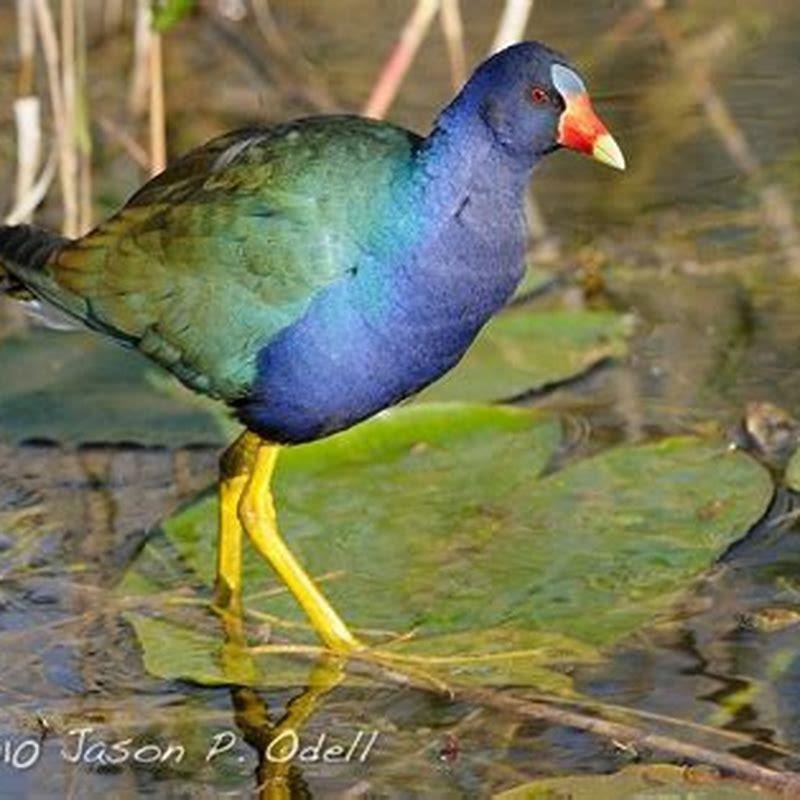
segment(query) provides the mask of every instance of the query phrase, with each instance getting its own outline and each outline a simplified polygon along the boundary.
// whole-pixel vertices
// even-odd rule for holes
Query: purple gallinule
[[[524,192],[534,166],[546,155],[564,146],[622,170],[626,164],[619,148],[594,111],[580,75],[561,54],[532,41],[505,49],[482,64],[424,137],[386,123],[353,116],[323,116],[229,133],[189,153],[141,188],[117,214],[75,242],[29,226],[0,227],[0,251],[7,291],[60,311],[159,363],[192,389],[226,402],[248,429],[222,458],[217,605],[238,612],[241,604],[241,551],[244,532],[288,586],[328,648],[346,652],[361,646],[289,550],[278,533],[270,485],[280,446],[312,441],[347,428],[412,395],[454,367],[488,319],[507,302],[524,273]]]

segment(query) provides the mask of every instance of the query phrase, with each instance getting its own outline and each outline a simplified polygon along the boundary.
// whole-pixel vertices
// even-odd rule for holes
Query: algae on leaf
[[[564,688],[563,665],[596,660],[602,651],[669,610],[677,595],[761,515],[773,491],[768,474],[744,453],[729,453],[723,444],[689,436],[614,448],[550,474],[542,475],[561,437],[557,419],[543,413],[505,407],[443,404],[401,408],[330,439],[288,450],[279,462],[275,488],[281,531],[347,621],[367,638],[406,656],[436,656],[437,675],[461,683],[534,685],[552,690]],[[150,543],[157,550],[133,565],[131,575],[145,572],[160,590],[186,585],[181,569],[210,588],[215,564],[216,499],[208,495],[164,523],[165,539]],[[310,643],[316,640],[295,603],[259,558],[248,549],[245,574],[246,604],[281,639]],[[137,624],[149,666],[164,665],[171,638],[153,638]],[[211,647],[220,648],[220,629],[211,617],[203,631]],[[192,677],[177,651],[168,671],[170,677]],[[180,565],[172,574],[163,566],[177,555]],[[162,615],[168,624],[183,625],[177,616]],[[144,584],[143,601],[152,592]]]

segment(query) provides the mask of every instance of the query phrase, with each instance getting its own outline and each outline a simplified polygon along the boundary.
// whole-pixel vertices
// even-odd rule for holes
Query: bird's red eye
[[[535,104],[543,104],[549,102],[549,96],[547,92],[542,88],[536,85],[531,91],[531,98]]]

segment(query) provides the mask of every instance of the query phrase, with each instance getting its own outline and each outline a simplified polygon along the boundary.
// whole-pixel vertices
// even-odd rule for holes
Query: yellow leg
[[[220,609],[240,617],[242,610],[242,547],[243,531],[239,517],[239,504],[249,478],[246,470],[247,450],[254,450],[245,433],[223,456],[220,465],[219,510],[219,528],[216,583],[215,588],[215,603]]]
[[[235,493],[239,491],[238,512],[239,521],[257,550],[270,564],[292,593],[327,647],[338,652],[349,652],[362,647],[290,551],[279,534],[270,486],[279,450],[278,446],[263,441],[251,433],[245,433],[223,459],[223,493],[227,492],[224,502],[232,504]],[[240,589],[240,562],[232,553],[234,543],[236,552],[240,554],[240,543],[234,542],[233,525],[226,530],[221,529],[220,584]],[[230,505],[222,506],[223,523],[226,517],[230,518]]]

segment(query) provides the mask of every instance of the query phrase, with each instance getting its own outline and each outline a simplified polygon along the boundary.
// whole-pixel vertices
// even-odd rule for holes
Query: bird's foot
[[[365,674],[376,679],[413,686],[422,686],[452,697],[453,692],[446,681],[425,667],[427,660],[424,656],[409,656],[379,647],[370,647],[354,637],[354,641],[340,642],[334,647],[330,646],[276,642],[251,647],[247,649],[250,656],[277,655],[336,658],[355,674]],[[430,665],[436,664],[436,659],[430,659]]]

